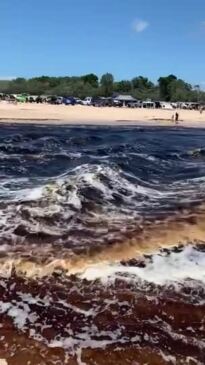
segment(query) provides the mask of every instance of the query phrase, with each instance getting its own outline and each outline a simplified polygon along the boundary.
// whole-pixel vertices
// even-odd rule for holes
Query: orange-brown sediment
[[[56,270],[62,270],[72,274],[81,272],[87,267],[102,261],[112,263],[139,257],[145,254],[152,254],[161,248],[168,248],[176,246],[180,244],[185,245],[191,242],[203,242],[205,238],[205,218],[204,205],[199,208],[195,208],[192,212],[186,211],[177,213],[173,216],[153,221],[140,226],[135,230],[122,237],[121,242],[114,242],[109,246],[105,244],[100,248],[85,248],[83,253],[78,254],[71,250],[68,250],[63,247],[59,248],[51,245],[34,245],[31,247],[25,243],[21,246],[17,246],[11,247],[10,253],[4,253],[0,261],[0,270],[1,274],[8,272],[11,273],[14,269],[17,274],[25,274],[30,277],[33,276],[46,276],[51,274]]]

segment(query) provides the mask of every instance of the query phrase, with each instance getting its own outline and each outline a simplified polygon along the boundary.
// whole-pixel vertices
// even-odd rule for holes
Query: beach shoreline
[[[131,126],[135,125],[152,126],[175,126],[171,118],[175,111],[173,110],[151,109],[145,109],[135,108],[137,109],[106,107],[99,108],[95,107],[78,105],[74,106],[53,105],[43,104],[21,104],[15,105],[3,102],[0,105],[0,123],[32,123],[39,124],[43,123],[50,124],[87,125],[97,125],[101,126],[106,125],[122,125]],[[190,127],[197,127],[201,128],[205,127],[205,115],[193,110],[179,110],[179,126]]]

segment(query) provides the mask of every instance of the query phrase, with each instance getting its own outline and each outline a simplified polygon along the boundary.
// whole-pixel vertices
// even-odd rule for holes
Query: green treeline
[[[103,96],[107,97],[116,94],[129,94],[138,99],[143,100],[147,99],[167,101],[182,101],[205,102],[205,92],[200,89],[199,85],[193,86],[180,79],[173,75],[170,75],[166,77],[160,77],[157,84],[155,84],[145,77],[140,76],[136,77],[131,80],[127,80],[115,81],[113,75],[109,73],[103,75],[100,80],[95,74],[89,74],[78,77],[52,77],[44,76],[32,78],[31,79],[19,78],[9,81],[0,80],[0,93],[11,94],[20,94],[25,93],[31,95],[48,95],[73,96],[83,98],[87,96]]]

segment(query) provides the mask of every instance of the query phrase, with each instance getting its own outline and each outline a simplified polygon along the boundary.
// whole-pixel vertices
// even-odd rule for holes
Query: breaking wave
[[[205,167],[204,130],[165,128],[143,128],[40,126],[2,125],[0,140],[0,339],[0,358],[12,365],[66,364],[71,365],[138,364],[159,365],[170,364],[185,365],[204,364],[205,338],[204,316],[205,310],[204,274],[205,256],[204,236],[205,232]]]

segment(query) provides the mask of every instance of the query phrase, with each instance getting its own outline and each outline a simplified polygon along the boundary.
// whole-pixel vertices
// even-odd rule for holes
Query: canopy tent
[[[120,95],[116,96],[113,100],[113,101],[120,102],[124,105],[122,106],[126,106],[129,103],[133,103],[137,101],[135,98],[130,95]]]

